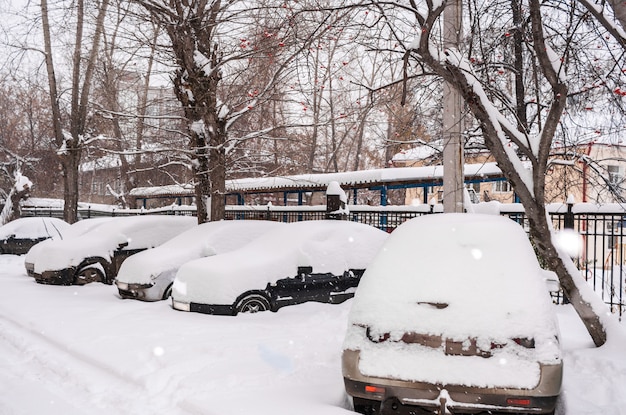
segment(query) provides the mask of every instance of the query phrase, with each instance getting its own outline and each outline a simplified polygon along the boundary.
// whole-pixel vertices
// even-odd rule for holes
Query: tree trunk
[[[73,148],[68,150],[67,154],[61,156],[61,162],[63,171],[64,191],[64,220],[70,223],[75,223],[78,219],[79,178],[79,167],[81,155],[81,148]]]
[[[225,127],[222,122],[219,122],[219,132],[211,139],[210,160],[211,203],[210,210],[210,221],[217,221],[225,219],[225,197],[226,191],[225,187],[226,175],[226,156],[224,147],[226,136]]]
[[[542,258],[547,264],[549,269],[553,270],[557,275],[564,293],[571,303],[587,329],[595,344],[599,346],[606,342],[606,333],[598,315],[594,312],[591,304],[584,299],[575,283],[574,278],[582,278],[579,276],[572,276],[569,271],[567,266],[564,262],[563,256],[559,255],[558,251],[552,241],[552,234],[545,211],[545,206],[535,205],[529,208],[525,205],[526,215],[530,224],[530,231],[531,237],[537,248]]]

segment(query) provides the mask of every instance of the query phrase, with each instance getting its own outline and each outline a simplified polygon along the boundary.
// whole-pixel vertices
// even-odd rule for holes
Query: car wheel
[[[104,282],[104,276],[101,270],[95,267],[87,266],[78,272],[75,277],[74,284],[79,285],[84,285],[93,282]]]
[[[270,302],[264,295],[260,294],[248,294],[241,299],[237,304],[235,308],[238,313],[253,313],[270,310]]]
[[[379,414],[381,402],[379,401],[362,398],[353,397],[354,411],[361,414],[368,415],[374,415]]]
[[[165,290],[162,299],[165,300],[166,300],[171,296],[172,292],[173,282],[171,285],[170,283],[166,289]]]

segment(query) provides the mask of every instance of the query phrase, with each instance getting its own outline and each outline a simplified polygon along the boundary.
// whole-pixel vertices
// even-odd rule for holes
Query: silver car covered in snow
[[[562,364],[554,308],[545,282],[546,272],[541,269],[529,240],[521,227],[510,219],[497,216],[466,214],[440,214],[411,219],[396,229],[364,274],[350,311],[342,361],[346,391],[353,399],[355,411],[365,414],[419,414],[554,413],[561,386]]]

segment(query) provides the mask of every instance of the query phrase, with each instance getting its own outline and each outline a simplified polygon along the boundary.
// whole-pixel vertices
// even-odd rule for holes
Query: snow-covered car
[[[425,215],[406,222],[396,229],[365,272],[351,307],[342,355],[342,367],[346,390],[353,399],[355,410],[362,414],[454,413],[553,413],[561,387],[562,364],[555,313],[544,279],[549,273],[541,269],[531,245],[523,229],[512,220],[498,216],[466,214]]]
[[[29,249],[40,242],[50,238],[59,236],[71,226],[68,223],[60,219],[51,217],[27,217],[14,220],[0,227],[0,254],[9,254],[20,255],[28,253]]]
[[[54,241],[46,245],[45,250],[40,253],[35,263],[34,271],[36,282],[45,284],[68,285],[74,284],[79,285],[95,282],[112,283],[122,262],[131,255],[159,245],[196,225],[198,219],[191,217],[151,215],[146,216],[118,217],[92,229],[80,236],[74,238]]]
[[[24,265],[28,276],[34,277],[34,265],[41,252],[45,252],[45,247],[49,244],[56,240],[61,240],[73,238],[81,235],[87,232],[94,227],[99,225],[112,219],[111,217],[104,217],[100,218],[94,218],[81,220],[66,228],[62,234],[56,235],[50,238],[40,242],[30,248],[24,257]]]
[[[239,248],[268,231],[285,225],[279,222],[250,220],[212,222],[201,224],[179,235],[160,246],[134,255],[123,263],[117,275],[115,282],[121,297],[149,301],[164,300],[170,298],[171,288],[176,273],[181,265],[192,260],[224,253]]]
[[[291,223],[267,233],[241,248],[227,253],[188,262],[179,269],[172,288],[172,306],[177,310],[226,315],[235,315],[240,312],[275,311],[284,306],[310,301],[340,303],[353,296],[363,271],[389,234],[370,226],[348,221],[325,220]]]

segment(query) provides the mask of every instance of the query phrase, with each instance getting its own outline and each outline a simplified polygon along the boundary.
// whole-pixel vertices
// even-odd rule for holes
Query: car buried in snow
[[[497,216],[466,214],[440,214],[411,219],[397,228],[364,274],[350,310],[342,357],[342,368],[346,391],[352,397],[355,410],[363,414],[451,414],[524,413],[553,414],[560,391],[562,374],[562,363],[555,315],[545,279],[552,274],[541,269],[529,240],[521,227],[510,219]]]
[[[179,269],[172,288],[172,306],[176,310],[225,315],[235,315],[242,312],[275,311],[282,307],[312,301],[331,303],[341,303],[353,296],[363,271],[389,234],[370,226],[354,222],[333,220],[317,220],[291,223],[263,235],[241,248],[224,254],[188,262]]]
[[[24,265],[28,276],[34,277],[34,265],[40,253],[45,251],[46,246],[56,240],[61,240],[70,239],[81,235],[87,232],[91,229],[113,218],[107,217],[103,217],[101,218],[93,218],[80,220],[71,225],[60,235],[56,235],[51,238],[38,243],[29,249],[24,258]]]
[[[7,254],[22,255],[27,253],[32,247],[41,242],[54,237],[60,237],[70,226],[68,223],[60,219],[51,217],[27,217],[16,219],[0,227],[0,254]]]
[[[53,241],[45,246],[45,251],[40,252],[34,266],[34,276],[37,283],[61,285],[82,285],[92,282],[112,283],[122,262],[131,255],[159,245],[198,224],[197,219],[192,217],[157,215],[144,215],[146,216],[116,217],[75,238]]]
[[[170,297],[171,289],[176,273],[181,265],[192,260],[225,253],[241,247],[267,232],[286,225],[279,222],[252,220],[230,220],[212,222],[201,224],[182,233],[156,248],[139,253],[128,258],[122,265],[117,275],[115,282],[121,298],[148,301],[166,300]]]

